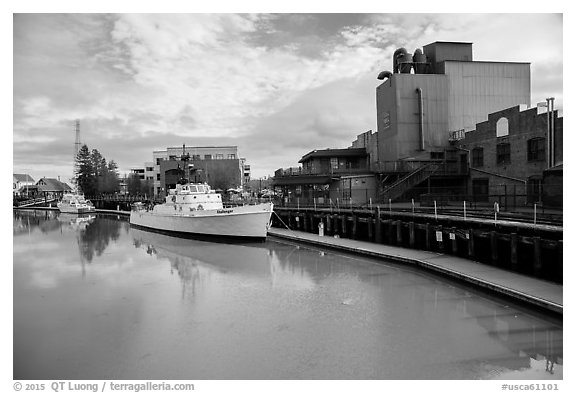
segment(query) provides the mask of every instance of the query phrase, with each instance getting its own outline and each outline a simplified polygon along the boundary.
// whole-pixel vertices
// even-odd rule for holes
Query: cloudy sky
[[[152,160],[152,151],[174,146],[237,145],[241,156],[251,165],[253,179],[272,174],[276,168],[294,166],[303,155],[316,148],[345,148],[362,132],[376,129],[375,92],[378,72],[392,69],[391,54],[399,47],[406,47],[409,52],[435,41],[458,41],[473,42],[474,60],[530,62],[532,74],[532,106],[550,96],[556,97],[556,108],[563,108],[562,74],[563,66],[563,17],[557,14],[225,14],[14,14],[13,22],[13,173],[29,173],[37,180],[43,176],[71,179],[75,138],[74,119],[81,121],[81,142],[101,152],[107,160],[116,160],[122,173]]]

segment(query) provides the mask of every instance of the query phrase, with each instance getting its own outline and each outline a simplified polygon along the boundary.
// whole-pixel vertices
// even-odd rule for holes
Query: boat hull
[[[95,212],[95,209],[92,207],[76,207],[68,205],[61,204],[57,204],[58,209],[63,213],[81,214]]]
[[[168,232],[183,235],[195,235],[218,236],[259,239],[265,239],[267,235],[273,204],[262,204],[212,210],[196,211],[185,214],[176,212],[171,214],[144,210],[132,211],[130,217],[130,224],[140,227],[162,232]]]

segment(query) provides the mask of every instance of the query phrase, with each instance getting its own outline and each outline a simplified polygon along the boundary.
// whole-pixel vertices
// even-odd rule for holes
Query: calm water
[[[263,243],[231,245],[170,237],[131,228],[124,218],[100,216],[85,222],[54,212],[19,211],[14,213],[14,379],[493,379],[561,379],[563,374],[563,323],[410,268],[309,248],[271,239]]]

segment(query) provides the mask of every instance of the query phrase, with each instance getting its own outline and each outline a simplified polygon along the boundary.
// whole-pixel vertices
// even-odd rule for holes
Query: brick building
[[[469,151],[470,171],[468,189],[476,201],[495,202],[509,206],[519,206],[543,201],[542,183],[545,171],[562,164],[562,144],[563,118],[558,116],[558,111],[553,111],[554,135],[553,158],[549,158],[549,124],[547,112],[538,113],[538,107],[522,110],[519,105],[488,114],[488,120],[477,124],[474,131],[466,132],[463,139],[459,140],[459,147]],[[558,173],[556,169],[554,179],[558,179]]]

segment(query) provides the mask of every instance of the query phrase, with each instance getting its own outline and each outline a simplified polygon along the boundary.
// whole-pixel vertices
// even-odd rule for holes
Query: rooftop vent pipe
[[[377,79],[382,80],[386,79],[387,78],[391,78],[392,74],[390,71],[384,71],[380,72],[377,78]]]
[[[416,92],[418,96],[418,101],[419,131],[419,146],[420,150],[425,150],[424,145],[424,133],[423,112],[423,101],[422,90],[419,86],[416,90]]]

